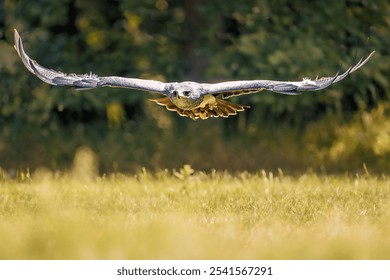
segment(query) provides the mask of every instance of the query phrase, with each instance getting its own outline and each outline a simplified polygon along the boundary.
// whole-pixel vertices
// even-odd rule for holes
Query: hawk
[[[199,119],[206,119],[210,117],[228,117],[246,109],[248,106],[235,104],[225,100],[234,96],[254,93],[266,90],[278,93],[290,95],[299,95],[301,91],[315,91],[323,89],[343,79],[348,75],[361,67],[374,55],[375,51],[373,51],[366,57],[364,57],[355,64],[350,67],[342,74],[338,73],[331,77],[327,77],[317,78],[313,80],[305,78],[301,81],[250,80],[221,82],[212,84],[208,83],[199,83],[190,81],[165,83],[160,81],[112,76],[100,77],[94,74],[68,74],[45,68],[40,65],[26,54],[23,48],[22,40],[16,28],[14,32],[15,42],[15,48],[26,68],[40,79],[49,84],[57,86],[69,86],[79,89],[92,89],[102,87],[116,87],[133,89],[159,93],[165,97],[151,100],[171,111],[175,111],[181,116],[189,117],[194,120]]]

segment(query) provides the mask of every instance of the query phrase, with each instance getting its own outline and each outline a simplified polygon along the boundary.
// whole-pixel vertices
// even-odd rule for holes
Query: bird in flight
[[[342,74],[338,73],[331,77],[327,77],[317,78],[313,80],[304,77],[302,81],[291,82],[287,81],[261,80],[252,80],[232,81],[216,83],[212,84],[208,83],[199,83],[190,81],[165,83],[160,81],[141,79],[112,76],[100,77],[94,74],[68,74],[45,68],[29,57],[24,51],[22,40],[16,28],[14,32],[15,42],[15,48],[26,68],[40,79],[49,84],[57,86],[69,86],[79,89],[92,89],[102,87],[116,87],[133,89],[159,93],[165,97],[151,100],[171,111],[175,111],[181,116],[189,117],[194,120],[199,119],[206,119],[210,117],[228,117],[246,109],[248,106],[235,104],[225,100],[231,97],[259,92],[265,90],[288,95],[298,95],[302,91],[315,91],[323,89],[343,79],[348,75],[361,67],[374,55],[375,51],[373,51],[366,57],[364,57],[355,64],[351,66]]]

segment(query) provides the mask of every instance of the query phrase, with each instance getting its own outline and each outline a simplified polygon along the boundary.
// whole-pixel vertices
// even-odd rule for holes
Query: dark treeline
[[[208,142],[228,147],[248,147],[246,142],[261,138],[272,143],[259,146],[259,151],[268,150],[280,130],[287,126],[297,130],[284,137],[302,141],[307,141],[297,136],[314,123],[332,115],[336,123],[352,120],[356,113],[373,111],[380,107],[387,108],[390,67],[390,2],[382,0],[307,1],[301,0],[291,1],[287,0],[271,1],[256,0],[234,1],[177,0],[113,1],[91,0],[26,1],[3,0],[0,5],[0,136],[0,166],[11,168],[42,165],[54,168],[67,166],[78,146],[89,146],[98,153],[105,170],[124,170],[146,166],[155,168],[189,163],[204,168],[218,168],[251,169],[280,166],[283,160],[271,154],[267,164],[243,160],[245,166],[232,166],[224,161],[229,161],[233,155],[223,158],[223,152],[212,155],[221,159],[204,164],[199,151],[202,145],[196,135]],[[118,75],[167,81],[195,80],[202,82],[212,82],[241,79],[299,80],[303,77],[329,76],[345,68],[372,50],[376,50],[376,56],[366,66],[343,81],[322,92],[306,93],[298,97],[283,96],[266,92],[242,97],[236,102],[249,105],[252,109],[226,120],[212,120],[200,123],[178,117],[175,113],[168,112],[148,101],[152,94],[126,90],[105,88],[92,91],[76,91],[48,86],[29,73],[23,66],[12,47],[14,27],[22,34],[27,52],[43,66],[69,73],[95,73],[99,75]],[[188,144],[190,157],[177,157],[174,151],[166,151],[172,140]],[[328,147],[332,147],[334,138],[322,139]],[[216,131],[216,135],[203,134],[204,130]],[[267,139],[267,130],[274,131],[275,135]],[[28,141],[33,151],[27,151]],[[117,154],[111,145],[117,145]]]

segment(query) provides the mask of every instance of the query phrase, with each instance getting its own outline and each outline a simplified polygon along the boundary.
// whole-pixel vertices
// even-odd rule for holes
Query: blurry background
[[[197,169],[210,170],[255,171],[261,169],[299,172],[311,169],[326,172],[353,172],[367,167],[370,172],[386,173],[390,166],[390,104],[389,85],[390,63],[390,2],[385,0],[342,0],[328,1],[280,0],[276,1],[254,0],[233,1],[217,0],[146,0],[142,1],[64,0],[51,1],[3,0],[0,4],[0,166],[3,170],[12,171],[42,166],[55,170],[67,170],[71,165],[75,152],[81,147],[88,147],[94,151],[99,159],[101,172],[132,172],[144,167],[152,169],[175,168],[188,164]],[[304,77],[329,76],[345,69],[372,50],[376,50],[375,56],[364,67],[341,82],[325,90],[306,93],[299,96],[288,96],[267,92],[237,98],[234,102],[252,106],[248,110],[228,119],[213,119],[198,121],[180,117],[149,101],[155,94],[130,90],[106,88],[90,91],[75,91],[69,88],[52,87],[42,82],[26,70],[13,49],[13,28],[21,33],[27,53],[44,66],[69,73],[87,73],[91,71],[99,75],[115,75],[171,81],[194,80],[200,82],[213,82],[242,79],[300,80]]]

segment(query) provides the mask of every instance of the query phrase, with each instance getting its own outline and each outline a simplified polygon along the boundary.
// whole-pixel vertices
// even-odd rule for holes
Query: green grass
[[[390,259],[390,182],[388,178],[368,175],[330,176],[311,174],[292,176],[262,172],[230,174],[226,172],[205,173],[194,171],[187,165],[178,171],[163,171],[151,173],[144,170],[134,175],[115,175],[97,176],[93,158],[86,153],[74,163],[73,171],[59,174],[43,170],[18,175],[16,179],[8,179],[0,175],[0,259],[256,259]]]

